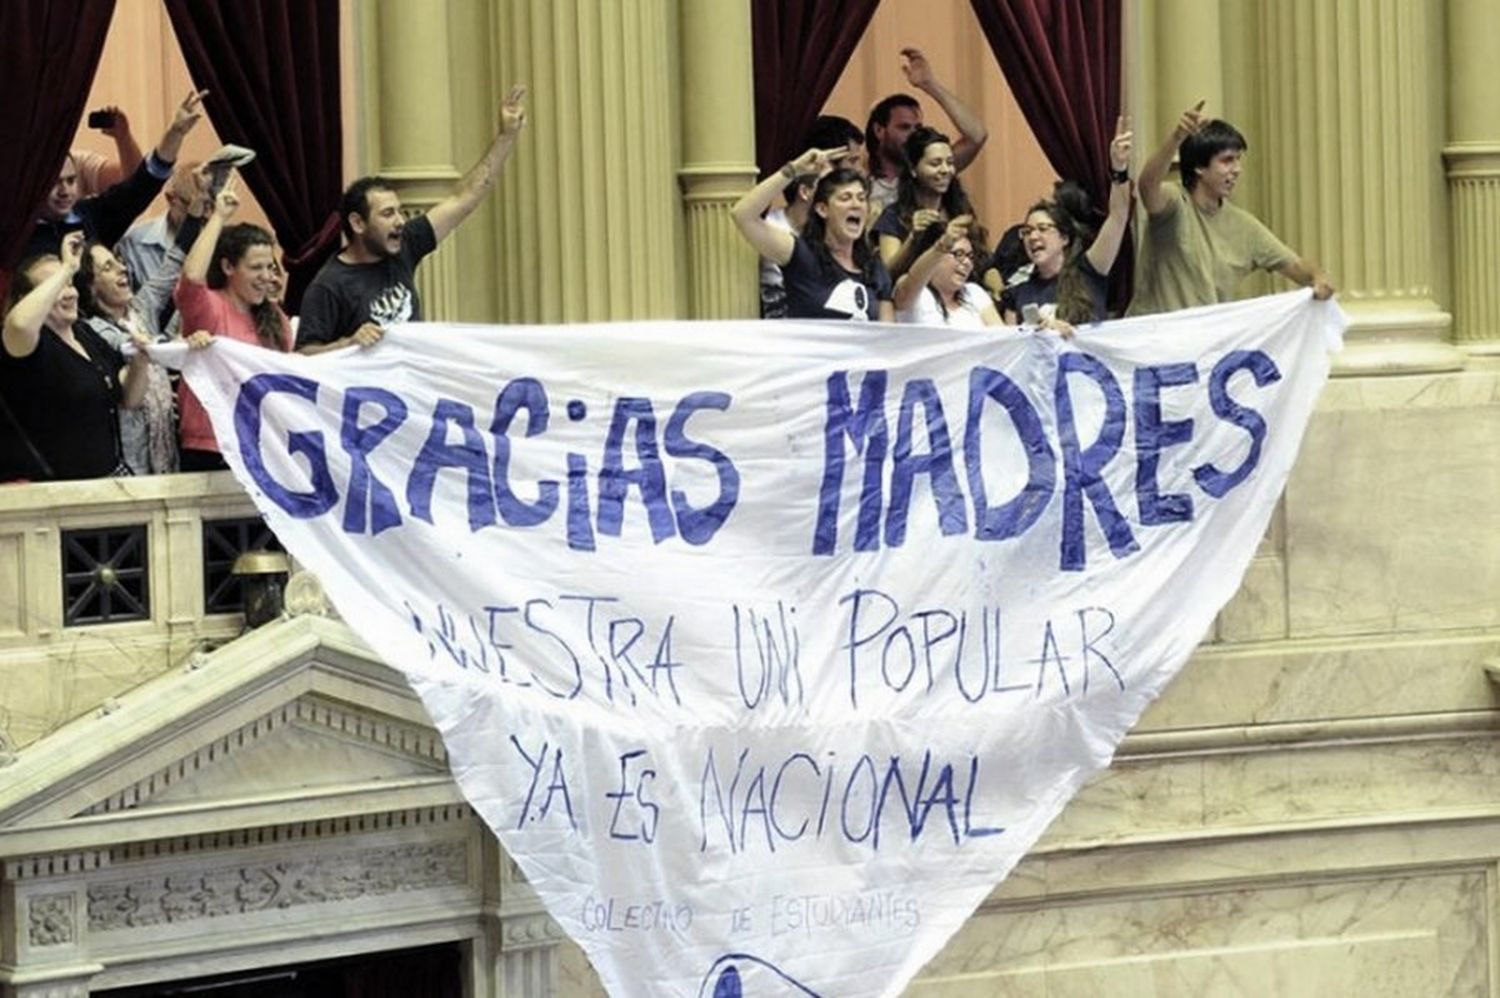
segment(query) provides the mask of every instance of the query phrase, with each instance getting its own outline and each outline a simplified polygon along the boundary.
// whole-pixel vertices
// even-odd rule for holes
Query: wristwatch
[[[1130,180],[1128,169],[1111,169],[1111,177],[1113,183],[1126,183]]]

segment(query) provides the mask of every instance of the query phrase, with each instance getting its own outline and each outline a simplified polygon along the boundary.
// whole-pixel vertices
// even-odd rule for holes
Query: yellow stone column
[[[1143,12],[1150,15],[1153,58],[1149,59],[1147,84],[1154,99],[1142,110],[1148,114],[1149,121],[1136,121],[1136,129],[1151,144],[1139,146],[1141,161],[1151,153],[1175,124],[1182,112],[1200,99],[1205,100],[1206,114],[1224,115],[1224,54],[1220,0],[1143,0]]]
[[[423,212],[447,194],[461,174],[456,152],[451,68],[455,60],[450,44],[450,18],[461,16],[464,3],[453,13],[449,4],[410,3],[405,0],[380,0],[362,23],[365,89],[373,102],[367,113],[370,171],[388,179],[399,193],[408,216]],[[415,278],[428,321],[485,317],[460,309],[459,296],[462,229],[422,263]]]
[[[1444,149],[1450,197],[1451,247],[1455,341],[1466,354],[1500,355],[1500,108],[1495,85],[1500,59],[1500,4],[1494,0],[1448,0],[1448,142]]]
[[[496,241],[499,263],[501,316],[512,322],[594,321],[678,317],[685,313],[682,207],[674,181],[678,155],[677,0],[503,0],[494,6],[493,46],[496,81],[522,80],[530,85],[529,124],[501,186]]]
[[[683,162],[679,175],[686,212],[687,279],[690,317],[706,319],[756,317],[759,305],[757,258],[734,226],[728,209],[756,181],[751,21],[749,0],[680,0]]]
[[[1260,11],[1263,134],[1251,138],[1266,194],[1264,219],[1290,247],[1320,262],[1332,276],[1352,324],[1334,370],[1347,374],[1454,370],[1463,366],[1463,356],[1448,340],[1452,317],[1437,304],[1444,256],[1441,178],[1436,165],[1441,142],[1440,69],[1432,54],[1440,49],[1435,6],[1403,0],[1262,0]]]

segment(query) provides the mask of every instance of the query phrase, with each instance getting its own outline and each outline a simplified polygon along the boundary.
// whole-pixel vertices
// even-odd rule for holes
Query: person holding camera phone
[[[38,220],[22,254],[23,259],[43,254],[58,254],[65,235],[80,230],[86,237],[111,246],[118,242],[132,223],[148,206],[170,176],[183,140],[202,117],[202,101],[208,91],[191,93],[178,107],[173,119],[154,149],[129,177],[96,196],[80,199],[78,192],[78,167],[71,154],[65,159],[56,182],[40,207]]]
[[[80,199],[95,195],[120,182],[133,173],[143,160],[144,156],[134,136],[126,113],[116,105],[107,105],[90,113],[86,119],[88,128],[102,132],[113,141],[117,155],[112,159],[103,154],[87,150],[75,149],[70,153],[78,171],[78,195]]]

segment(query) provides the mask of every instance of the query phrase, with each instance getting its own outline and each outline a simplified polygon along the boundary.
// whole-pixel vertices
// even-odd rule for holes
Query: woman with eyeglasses
[[[863,239],[868,210],[868,179],[854,170],[834,166],[848,151],[843,149],[809,150],[745,194],[732,208],[732,217],[740,232],[759,254],[782,268],[788,318],[893,322],[892,283],[884,265]],[[798,235],[769,223],[763,216],[781,190],[794,178],[806,174],[820,175],[802,232]]]
[[[1131,206],[1132,186],[1127,173],[1131,146],[1131,134],[1123,117],[1110,147],[1112,182],[1108,216],[1090,243],[1087,222],[1091,209],[1086,192],[1071,182],[1058,185],[1051,200],[1039,201],[1028,212],[1019,233],[1032,267],[1030,279],[1006,288],[1001,299],[1001,314],[1007,324],[1018,324],[1026,306],[1037,305],[1045,324],[1069,336],[1077,325],[1101,321],[1107,317],[1108,276],[1123,242]]]
[[[894,291],[898,322],[927,326],[946,326],[972,328],[1000,325],[1002,321],[990,297],[983,287],[970,281],[974,268],[974,248],[967,234],[973,219],[969,216],[959,216],[941,227],[931,226],[917,237],[917,257],[910,269],[898,279]]]
[[[972,223],[975,213],[958,177],[953,148],[947,136],[933,128],[923,126],[914,130],[903,146],[908,166],[899,180],[896,201],[885,209],[873,227],[882,260],[893,277],[899,277],[911,266],[920,250],[917,244],[920,234],[934,226],[941,234],[944,222],[963,216],[970,217],[969,234],[980,247],[988,243],[983,227]]]

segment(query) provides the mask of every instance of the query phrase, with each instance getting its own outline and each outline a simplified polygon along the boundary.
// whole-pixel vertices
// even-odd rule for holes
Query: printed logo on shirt
[[[412,291],[407,286],[399,284],[388,288],[375,297],[370,303],[369,312],[371,321],[383,328],[387,328],[409,321],[413,312]]]
[[[824,302],[824,306],[827,310],[845,315],[855,321],[869,321],[869,290],[863,283],[847,278],[834,287]]]

